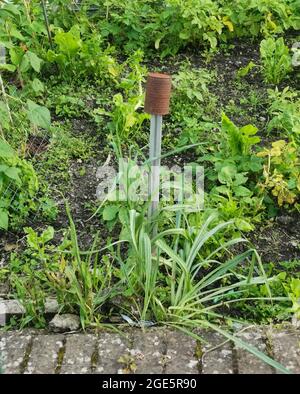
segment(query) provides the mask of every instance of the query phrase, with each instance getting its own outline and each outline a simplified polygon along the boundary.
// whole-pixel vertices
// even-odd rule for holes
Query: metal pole
[[[150,138],[150,152],[149,156],[150,160],[151,168],[149,176],[149,194],[151,201],[149,209],[149,219],[154,217],[158,207],[159,203],[160,181],[161,148],[162,132],[162,115],[151,115]],[[154,231],[156,234],[156,225]]]
[[[53,49],[53,43],[51,34],[49,24],[47,12],[46,7],[45,1],[43,0],[41,0],[41,2],[44,18],[46,28],[49,42],[51,49]]]
[[[149,220],[153,219],[157,214],[159,205],[160,189],[160,175],[161,153],[162,131],[162,116],[169,114],[169,106],[171,90],[171,78],[168,74],[154,73],[150,73],[148,76],[147,81],[145,101],[145,112],[151,114],[150,137],[150,150],[149,154],[150,164],[149,182],[148,191],[150,202],[148,213]],[[155,224],[153,228],[153,235],[157,235],[157,224]]]

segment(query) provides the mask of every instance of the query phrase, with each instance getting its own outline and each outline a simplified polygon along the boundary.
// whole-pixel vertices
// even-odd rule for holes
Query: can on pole
[[[151,167],[149,175],[149,188],[148,192],[151,203],[150,204],[148,215],[149,219],[153,218],[158,209],[159,201],[160,178],[161,150],[163,115],[167,115],[169,111],[172,81],[170,75],[158,73],[149,73],[146,86],[145,107],[145,112],[151,114],[149,159]],[[155,227],[154,234],[157,231]]]

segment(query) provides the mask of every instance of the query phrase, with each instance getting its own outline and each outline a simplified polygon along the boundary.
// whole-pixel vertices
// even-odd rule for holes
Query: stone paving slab
[[[275,373],[275,370],[270,366],[265,363],[246,350],[237,347],[237,366],[239,374],[270,374]],[[262,352],[267,353],[266,339],[264,330],[260,329],[252,329],[249,331],[243,332],[237,335],[240,339],[256,348]]]
[[[0,365],[2,364],[3,373],[8,374],[20,374],[22,371],[21,367],[23,363],[28,349],[31,342],[32,338],[31,334],[23,335],[12,333],[0,333],[0,357],[1,355]]]
[[[58,365],[59,351],[63,348],[64,340],[64,335],[39,335],[33,338],[31,351],[28,360],[27,366],[25,370],[25,374],[55,374]]]
[[[136,374],[159,374],[163,373],[164,364],[165,362],[166,344],[165,339],[166,341],[165,333],[158,329],[150,329],[145,332],[139,331],[135,332],[133,336],[133,344],[130,353],[135,359],[136,367]]]
[[[127,368],[131,362],[130,355],[131,343],[131,339],[129,334],[122,335],[115,333],[100,333],[98,340],[98,360],[97,365],[94,372],[100,374],[118,374],[126,373]],[[128,364],[125,362],[123,363],[119,361],[122,357],[128,360]]]
[[[197,344],[196,340],[190,337],[187,341],[187,337],[184,333],[177,331],[176,333],[175,331],[168,334],[167,339],[166,367],[166,374],[175,374],[179,371],[183,374],[198,374],[200,366],[200,361],[197,355]]]
[[[209,331],[198,331],[198,335],[206,342],[199,342],[179,331],[175,331],[163,328],[154,328],[143,331],[138,328],[122,334],[111,332],[64,334],[51,334],[36,330],[24,330],[20,332],[6,332],[0,331],[0,356],[2,360],[2,372],[6,374],[16,374],[20,373],[31,374],[72,374],[76,373],[85,374],[89,373],[102,374],[126,374],[130,373],[143,374],[187,374],[191,373],[202,374],[255,374],[259,373],[268,374],[276,373],[273,369],[256,358],[251,354],[224,339],[220,334]],[[295,373],[300,373],[300,331],[295,329],[270,330],[255,328],[237,334],[240,338],[270,355],[274,354],[274,359]]]
[[[227,342],[223,344],[226,340],[221,334],[207,331],[203,331],[198,334],[208,343],[202,344],[202,374],[233,374],[233,348],[231,343]]]
[[[294,373],[300,374],[300,330],[286,330],[279,332],[275,330],[269,331],[270,340],[273,352],[274,358],[277,361]]]
[[[63,356],[63,360],[60,372],[62,374],[83,374],[92,372],[93,364],[93,356],[95,352],[97,345],[97,336],[89,334],[74,334],[66,336],[66,340],[65,351]]]

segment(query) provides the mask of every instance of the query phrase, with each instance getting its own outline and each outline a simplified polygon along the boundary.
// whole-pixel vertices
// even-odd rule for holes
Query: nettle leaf
[[[10,32],[10,36],[14,37],[20,40],[25,41],[25,38],[22,34],[16,27],[17,26],[12,25],[11,28]]]
[[[32,82],[31,85],[35,93],[40,93],[44,92],[44,85],[39,79],[35,78]]]
[[[27,100],[28,110],[28,111],[27,115],[29,120],[35,125],[48,130],[50,128],[51,124],[51,117],[50,112],[46,107],[42,106],[39,105],[30,100]]]
[[[11,147],[9,144],[2,140],[0,140],[0,157],[9,158],[15,157],[15,152]]]
[[[17,68],[13,65],[9,64],[0,64],[0,72],[1,70],[5,71],[14,72],[16,69]]]
[[[102,216],[103,216],[103,220],[107,221],[111,221],[115,219],[119,211],[119,207],[114,205],[109,205],[104,208]]]
[[[20,65],[20,71],[24,73],[28,71],[30,67],[30,63],[29,59],[27,55],[24,55],[22,58]]]
[[[5,4],[3,10],[4,10],[14,15],[19,16],[20,16],[20,14],[19,7],[13,4]]]
[[[42,61],[34,52],[28,51],[27,54],[26,54],[29,60],[30,64],[34,70],[38,73],[40,72],[41,65]]]
[[[0,229],[8,230],[6,229],[8,229],[8,225],[9,221],[8,212],[5,210],[0,209]]]
[[[13,64],[13,65],[18,66],[20,65],[24,56],[24,53],[22,49],[18,47],[14,47],[9,50],[10,57]]]

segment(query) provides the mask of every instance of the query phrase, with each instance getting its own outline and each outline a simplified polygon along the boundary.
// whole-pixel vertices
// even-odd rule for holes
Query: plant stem
[[[49,23],[46,7],[45,1],[43,0],[41,0],[41,3],[43,11],[44,18],[45,24],[47,31],[48,38],[51,49],[53,49],[53,43],[51,35]]]
[[[0,86],[3,97],[7,110],[9,117],[11,123],[13,123],[13,121],[10,109],[8,102],[6,93],[5,88],[2,77],[1,72],[0,74]]]

